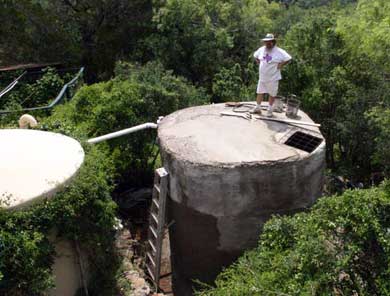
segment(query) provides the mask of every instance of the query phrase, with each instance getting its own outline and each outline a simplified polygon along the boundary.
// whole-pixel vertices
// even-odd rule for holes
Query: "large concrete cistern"
[[[197,279],[204,282],[212,282],[223,267],[229,265],[246,250],[255,247],[263,224],[274,214],[288,214],[310,207],[321,194],[325,162],[325,141],[318,128],[310,126],[294,126],[283,123],[260,120],[245,120],[244,118],[221,116],[219,112],[232,110],[222,104],[189,108],[178,111],[164,118],[159,125],[158,134],[164,166],[170,174],[169,197],[169,220],[176,221],[170,228],[171,251],[173,274],[173,286],[175,294],[180,296],[191,295],[192,280]],[[313,122],[306,114],[299,111],[300,121]],[[276,118],[285,118],[284,114],[273,113]]]

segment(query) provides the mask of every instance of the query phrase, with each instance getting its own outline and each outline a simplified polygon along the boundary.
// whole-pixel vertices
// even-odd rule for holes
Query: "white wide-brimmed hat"
[[[269,33],[267,34],[266,34],[265,38],[262,39],[262,41],[270,41],[275,40],[274,35],[270,33]]]

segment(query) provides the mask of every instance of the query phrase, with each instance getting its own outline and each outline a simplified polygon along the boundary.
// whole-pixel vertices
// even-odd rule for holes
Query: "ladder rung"
[[[148,258],[151,262],[154,267],[156,266],[156,265],[153,259],[151,254],[148,252],[147,251],[147,256]]]
[[[158,223],[158,219],[156,215],[153,213],[151,213],[151,215],[156,224]]]
[[[150,239],[149,238],[148,242],[151,247],[154,253],[155,252],[156,254],[156,248]]]
[[[154,184],[159,185],[161,182],[161,177],[156,170],[154,178]]]
[[[150,275],[156,289],[158,289],[159,281],[160,277],[161,259],[163,232],[164,230],[166,210],[168,185],[168,172],[163,168],[155,170],[153,189],[152,202],[149,213],[151,217],[149,221],[150,222],[147,242],[149,245],[146,257],[147,261],[146,265],[147,271]]]
[[[149,274],[151,277],[153,281],[155,281],[155,277],[153,273],[149,267],[148,265],[147,267],[147,271],[148,269]]]
[[[164,168],[158,168],[160,169],[156,169],[156,172],[159,177],[163,177],[167,176],[168,173],[167,172]]]
[[[157,208],[158,209],[159,209],[159,205],[158,201],[154,198],[152,200],[155,205]]]
[[[154,230],[152,226],[149,226],[150,231],[152,232],[155,238],[157,238],[157,234],[155,230],[155,228]]]

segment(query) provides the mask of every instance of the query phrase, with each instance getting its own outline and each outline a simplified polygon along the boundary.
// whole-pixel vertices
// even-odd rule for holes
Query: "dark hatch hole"
[[[321,143],[323,139],[298,131],[291,136],[290,136],[284,144],[307,152],[310,153],[314,151]]]

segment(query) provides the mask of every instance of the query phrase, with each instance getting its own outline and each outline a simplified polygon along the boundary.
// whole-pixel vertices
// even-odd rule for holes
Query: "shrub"
[[[30,77],[28,73],[20,79],[19,83],[8,93],[2,97],[0,109],[7,110],[15,110],[14,105],[18,104],[24,108],[33,107],[44,106],[51,102],[56,97],[63,86],[71,76],[71,75],[60,76],[55,69],[50,67],[42,70],[42,77],[32,82],[32,78],[36,79],[34,75]]]
[[[369,121],[371,128],[371,133],[374,137],[374,144],[375,150],[372,157],[373,164],[381,169],[387,178],[390,176],[390,152],[388,148],[390,143],[390,130],[389,126],[390,120],[390,110],[386,107],[382,106],[378,106],[373,108],[368,112],[366,112],[366,117]]]
[[[58,231],[57,235],[79,243],[88,253],[88,260],[92,272],[89,284],[90,295],[119,295],[117,288],[117,278],[120,271],[120,263],[113,244],[116,206],[111,197],[114,189],[119,190],[116,181],[124,180],[132,186],[136,184],[143,186],[150,180],[153,167],[150,157],[156,148],[152,146],[155,132],[145,132],[93,146],[85,144],[86,159],[77,176],[51,199],[19,211],[7,211],[0,208],[0,295],[44,295],[53,284],[51,269],[55,254],[54,245],[48,240],[54,229]],[[168,114],[178,109],[207,102],[208,98],[204,91],[189,84],[185,79],[173,76],[171,72],[164,70],[159,63],[151,63],[143,67],[120,63],[117,67],[117,77],[107,82],[82,87],[70,102],[56,107],[52,115],[42,120],[41,128],[73,137],[82,142],[89,138],[150,121],[155,122],[158,116]]]
[[[92,271],[92,279],[100,279],[99,284],[102,290],[109,279],[105,273],[116,263],[112,245],[114,233],[113,229],[116,207],[110,196],[112,188],[112,162],[106,152],[95,148],[87,149],[86,159],[78,174],[70,184],[66,186],[51,199],[42,202],[26,209],[17,211],[0,210],[0,295],[45,295],[45,291],[53,285],[51,270],[55,254],[54,247],[47,237],[53,236],[53,228],[58,231],[57,235],[79,243],[89,251],[91,265],[95,267]],[[101,281],[103,273],[105,277],[105,282]]]
[[[155,122],[159,116],[167,115],[175,110],[189,106],[203,104],[210,100],[203,89],[194,87],[183,78],[174,76],[171,71],[164,70],[161,64],[153,62],[141,67],[125,63],[118,63],[116,70],[117,77],[109,81],[82,87],[70,103],[59,107],[55,110],[53,116],[45,123],[50,127],[56,126],[59,130],[63,130],[70,126],[78,129],[78,134],[82,134],[86,137],[95,137],[148,122]],[[151,158],[157,148],[152,144],[156,136],[155,131],[143,131],[138,133],[112,140],[100,145],[108,145],[114,158],[118,182],[131,186],[144,186],[150,183],[154,166]]]
[[[198,291],[196,295],[384,295],[390,295],[390,270],[389,266],[390,246],[390,220],[388,215],[390,208],[390,183],[386,182],[382,187],[368,190],[347,191],[343,195],[326,198],[321,198],[310,212],[297,214],[291,217],[275,217],[265,224],[257,249],[249,251],[230,267],[223,271],[218,277],[215,283],[216,287],[209,287],[202,291]]]
[[[223,68],[214,76],[212,88],[213,92],[213,102],[235,101],[239,101],[243,100],[241,94],[241,90],[243,86],[243,82],[241,76],[241,68],[239,64],[235,64],[233,68],[227,69],[228,68]]]

